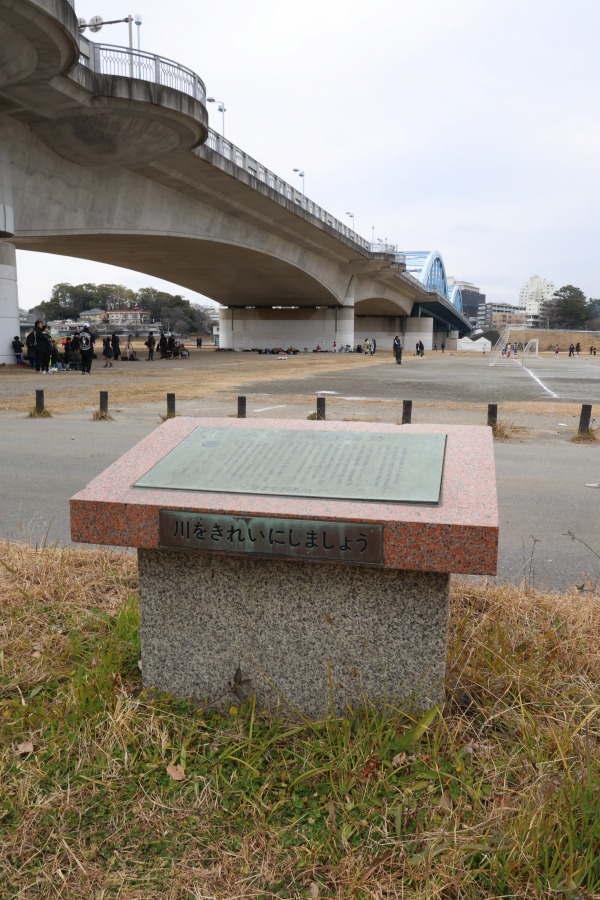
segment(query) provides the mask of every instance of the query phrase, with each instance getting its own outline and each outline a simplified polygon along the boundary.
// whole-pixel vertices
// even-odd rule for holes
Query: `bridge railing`
[[[129,48],[92,42],[80,35],[80,64],[99,74],[128,77],[143,80],[180,91],[205,104],[206,100],[206,88],[201,79],[191,70],[173,61],[157,55]]]
[[[337,219],[328,212],[239,148],[210,128],[206,144],[211,149],[253,176],[263,183],[337,231],[369,251],[372,245],[344,223]]]

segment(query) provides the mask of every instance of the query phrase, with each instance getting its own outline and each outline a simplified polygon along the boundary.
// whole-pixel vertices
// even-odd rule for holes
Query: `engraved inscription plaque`
[[[239,517],[222,514],[207,514],[159,510],[160,549],[168,549],[245,554],[264,557],[296,558],[376,565],[382,565],[382,525],[259,517]]]
[[[420,503],[438,503],[441,489],[446,436],[442,434],[396,434],[384,432],[341,432],[262,428],[226,428],[199,426],[136,483],[135,487],[374,501]]]

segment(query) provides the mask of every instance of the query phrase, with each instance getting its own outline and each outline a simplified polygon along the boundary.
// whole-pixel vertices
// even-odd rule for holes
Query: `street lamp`
[[[140,13],[135,13],[133,19],[134,23],[137,27],[137,45],[138,53],[141,49],[140,38],[140,27],[142,24],[142,18]]]
[[[352,230],[355,231],[355,217],[354,213],[350,212],[347,212],[346,215],[352,219]]]
[[[302,194],[305,195],[305,175],[304,170],[302,170],[298,168],[294,168],[293,171],[297,173],[298,173],[298,175],[302,180]]]
[[[219,112],[221,112],[222,116],[222,136],[224,139],[225,135],[224,131],[225,117],[226,108],[224,102],[225,101],[220,101],[213,97],[208,97],[207,102],[213,103],[217,103],[218,105],[217,107]]]

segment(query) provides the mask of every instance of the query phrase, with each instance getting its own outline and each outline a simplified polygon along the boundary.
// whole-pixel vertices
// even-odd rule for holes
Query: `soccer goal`
[[[505,327],[499,337],[491,352],[488,366],[498,366],[511,365],[515,358],[511,341],[510,340],[510,327]]]
[[[525,346],[523,350],[523,357],[524,359],[532,357],[539,357],[539,343],[538,339],[531,339]]]

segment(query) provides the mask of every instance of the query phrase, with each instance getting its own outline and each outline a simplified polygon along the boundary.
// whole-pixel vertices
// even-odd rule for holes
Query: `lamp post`
[[[139,52],[141,50],[140,33],[140,28],[142,24],[142,18],[140,13],[135,13],[133,19],[134,22],[137,27],[137,48]]]
[[[347,212],[346,215],[350,218],[352,219],[352,230],[355,231],[355,217],[354,213],[351,212]]]
[[[218,103],[217,109],[222,115],[222,137],[225,138],[225,115],[226,109],[224,101],[220,101],[213,97],[207,97],[207,102],[214,103]]]
[[[297,173],[298,175],[302,180],[302,191],[303,197],[305,194],[305,175],[304,170],[302,170],[298,168],[294,168],[293,171]]]

